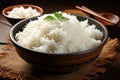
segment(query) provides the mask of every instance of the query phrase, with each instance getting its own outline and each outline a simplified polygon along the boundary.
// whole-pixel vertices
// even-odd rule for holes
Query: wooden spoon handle
[[[101,19],[110,23],[114,24],[114,23],[107,19],[103,17],[97,13],[88,8],[84,6],[81,7],[77,6],[75,7],[83,11],[95,16]]]

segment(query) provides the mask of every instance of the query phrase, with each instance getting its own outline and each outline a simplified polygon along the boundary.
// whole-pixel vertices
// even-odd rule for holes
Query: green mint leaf
[[[56,20],[56,18],[53,18],[55,17],[48,15],[50,16],[45,17],[45,20],[52,21]]]
[[[59,20],[62,16],[62,13],[56,12],[54,13],[55,17]]]
[[[66,21],[70,19],[66,17],[61,17],[59,20],[63,22],[64,21]]]
[[[52,21],[56,21],[57,20],[62,22],[65,21],[69,20],[69,18],[63,16],[62,13],[56,12],[54,12],[54,16],[48,15],[49,16],[45,17],[45,20]]]

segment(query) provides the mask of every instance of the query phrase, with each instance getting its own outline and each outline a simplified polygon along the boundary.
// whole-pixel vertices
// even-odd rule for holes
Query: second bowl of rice
[[[3,9],[2,13],[5,18],[13,25],[20,21],[24,19],[30,18],[36,16],[41,16],[39,15],[43,14],[43,9],[40,7],[36,5],[26,4],[19,4],[15,5],[12,5],[7,7]]]

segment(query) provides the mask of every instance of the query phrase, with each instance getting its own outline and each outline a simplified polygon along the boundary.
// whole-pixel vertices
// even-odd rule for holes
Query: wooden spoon
[[[90,9],[84,6],[81,7],[77,6],[76,7],[76,8],[88,13],[94,16],[95,16],[95,18],[105,25],[114,25],[117,24],[108,19],[104,17]]]
[[[120,17],[112,13],[107,13],[107,12],[106,13],[99,13],[102,16],[110,20],[110,21],[114,22],[116,24],[119,22],[120,19],[119,18]],[[108,23],[106,25],[110,26],[110,24],[108,25]],[[99,21],[101,21],[99,20]],[[113,26],[111,25],[111,26]]]

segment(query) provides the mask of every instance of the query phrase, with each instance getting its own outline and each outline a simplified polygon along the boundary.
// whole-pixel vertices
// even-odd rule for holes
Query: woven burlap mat
[[[69,73],[59,74],[44,72],[38,70],[33,68],[33,67],[19,57],[14,47],[11,43],[7,44],[3,47],[3,49],[0,53],[0,79],[17,80],[96,80],[102,75],[106,72],[107,68],[107,66],[109,66],[112,62],[114,59],[114,57],[118,51],[117,49],[119,44],[119,40],[117,39],[108,39],[108,40],[101,53],[99,56],[99,57],[92,61],[87,63],[83,64],[79,70]]]

